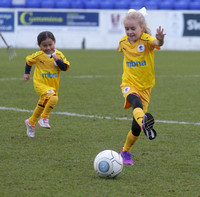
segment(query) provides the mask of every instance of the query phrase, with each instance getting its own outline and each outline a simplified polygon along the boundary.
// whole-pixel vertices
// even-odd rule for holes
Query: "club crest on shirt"
[[[143,44],[139,44],[137,48],[139,52],[143,52],[145,50],[145,46]]]
[[[124,90],[125,95],[130,89],[130,87],[125,87]]]

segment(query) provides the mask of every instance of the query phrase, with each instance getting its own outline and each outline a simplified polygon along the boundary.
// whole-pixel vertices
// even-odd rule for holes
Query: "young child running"
[[[44,128],[50,129],[49,120],[49,116],[51,111],[58,102],[58,94],[60,75],[60,71],[68,71],[70,63],[68,62],[63,54],[55,48],[56,41],[54,36],[50,31],[45,31],[40,33],[37,37],[38,46],[39,46],[41,50],[26,57],[26,64],[25,68],[24,81],[28,81],[30,78],[30,73],[31,69],[34,64],[36,65],[34,72],[33,81],[35,90],[39,95],[40,97],[36,107],[32,115],[29,119],[25,120],[25,124],[27,129],[27,136],[31,138],[35,137],[35,125],[37,121],[40,126]]]
[[[132,125],[131,129],[128,134],[124,145],[121,151],[121,155],[123,158],[123,163],[131,165],[134,163],[132,159],[133,156],[130,152],[134,144],[138,139],[142,129],[144,133],[150,140],[155,139],[156,135],[156,132],[153,127],[154,123],[154,117],[149,113],[147,113],[148,106],[150,101],[151,91],[152,87],[155,85],[154,62],[154,48],[160,49],[158,48],[163,45],[164,41],[164,30],[160,27],[157,29],[156,38],[152,37],[149,29],[147,26],[144,15],[138,11],[132,10],[125,15],[123,22],[125,29],[126,36],[125,34],[120,41],[118,51],[124,53],[123,68],[122,82],[121,87],[122,93],[125,99],[124,109],[132,107],[133,111],[133,116]]]

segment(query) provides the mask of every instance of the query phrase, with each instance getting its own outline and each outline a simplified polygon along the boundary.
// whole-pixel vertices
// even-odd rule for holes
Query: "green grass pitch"
[[[71,63],[70,71],[61,73],[59,100],[50,117],[51,130],[46,130],[36,125],[36,135],[34,139],[27,138],[24,122],[31,114],[35,107],[39,97],[34,91],[32,81],[24,82],[23,77],[26,56],[36,51],[36,49],[18,49],[16,58],[11,61],[8,60],[6,49],[0,49],[0,158],[0,197],[119,197],[199,197],[200,193],[199,185],[200,159],[199,139],[200,135],[200,82],[199,51],[194,52],[182,51],[155,51],[155,60],[156,85],[153,89],[149,110],[154,116],[156,121],[155,126],[158,135],[156,139],[152,141],[148,140],[143,133],[131,151],[134,155],[135,166],[124,166],[122,173],[115,179],[110,180],[99,178],[94,171],[93,166],[94,157],[102,150],[111,149],[119,152],[124,143],[127,134],[131,126],[132,111],[123,109],[124,100],[121,93],[120,85],[121,81],[123,55],[113,50],[61,50]],[[129,120],[120,120],[115,118],[126,118]]]

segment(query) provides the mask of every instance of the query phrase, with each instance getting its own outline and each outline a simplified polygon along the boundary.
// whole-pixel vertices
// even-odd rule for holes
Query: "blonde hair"
[[[137,20],[139,25],[143,28],[143,32],[148,34],[151,35],[151,31],[147,26],[147,25],[146,21],[144,17],[140,12],[136,11],[132,11],[127,13],[126,14],[123,20],[123,25],[126,19],[127,20],[131,20],[129,19]]]

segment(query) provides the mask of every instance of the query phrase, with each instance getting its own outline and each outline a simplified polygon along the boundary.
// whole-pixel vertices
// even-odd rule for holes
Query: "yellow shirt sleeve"
[[[120,53],[124,51],[122,50],[123,48],[121,44],[123,41],[127,40],[127,36],[126,35],[122,37],[119,43],[118,52],[120,52]]]
[[[43,54],[43,52],[41,51],[37,51],[39,52],[33,53],[33,54],[26,57],[26,63],[30,66],[34,66],[32,65],[36,64],[37,60],[37,57]]]

